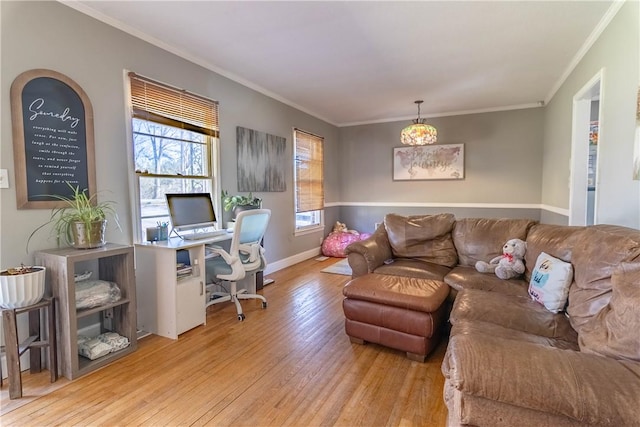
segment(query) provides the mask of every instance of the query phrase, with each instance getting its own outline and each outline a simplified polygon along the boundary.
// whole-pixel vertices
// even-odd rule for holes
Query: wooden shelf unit
[[[93,249],[62,248],[40,251],[35,254],[36,264],[46,267],[46,293],[57,298],[58,335],[59,364],[62,374],[69,379],[74,379],[100,368],[136,350],[137,344],[136,293],[133,247],[108,243],[104,247]],[[130,345],[126,348],[92,360],[79,355],[77,342],[78,330],[78,320],[96,314],[100,316],[100,325],[101,333],[109,330],[129,339]],[[114,282],[119,286],[122,298],[118,301],[98,307],[80,310],[76,310],[75,281],[74,276],[87,268],[93,270],[92,278]],[[104,326],[107,321],[111,325],[108,329]]]

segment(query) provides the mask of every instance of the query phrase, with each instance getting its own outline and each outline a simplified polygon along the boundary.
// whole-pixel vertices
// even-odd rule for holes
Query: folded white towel
[[[112,282],[101,280],[85,280],[76,283],[76,288],[75,292],[76,298],[76,309],[83,309],[95,307],[109,303],[115,302],[121,299],[121,292],[117,284]]]
[[[130,343],[129,339],[114,332],[108,332],[102,334],[97,337],[100,341],[108,345],[112,348],[112,352],[120,350],[128,347]]]
[[[112,351],[111,346],[97,339],[91,339],[84,342],[78,346],[78,350],[79,354],[92,360],[99,358],[108,354]]]
[[[93,360],[106,355],[110,353],[124,349],[130,345],[129,339],[114,332],[109,332],[98,335],[97,337],[93,338],[81,335],[78,335],[78,353],[83,356]]]

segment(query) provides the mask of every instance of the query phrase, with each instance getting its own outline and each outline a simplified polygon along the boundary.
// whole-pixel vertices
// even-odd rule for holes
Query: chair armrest
[[[367,239],[351,243],[345,250],[348,257],[349,264],[352,269],[352,277],[356,277],[371,273],[377,268],[384,264],[384,261],[390,259],[393,255],[386,231],[383,224]]]
[[[234,257],[230,255],[230,254],[220,247],[214,246],[209,246],[210,252],[218,255],[222,257],[226,263],[230,265],[231,267],[235,263],[240,261],[238,257]]]

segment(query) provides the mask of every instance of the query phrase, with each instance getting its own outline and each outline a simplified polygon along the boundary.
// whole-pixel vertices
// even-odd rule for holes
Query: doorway
[[[596,224],[598,219],[598,153],[600,144],[599,137],[601,132],[600,107],[602,100],[602,83],[604,70],[600,70],[573,98],[572,142],[570,180],[569,225],[589,225]]]

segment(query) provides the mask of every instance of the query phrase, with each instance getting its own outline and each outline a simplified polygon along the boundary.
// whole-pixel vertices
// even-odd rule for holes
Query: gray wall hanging
[[[286,163],[285,153],[286,147],[286,138],[281,137],[237,126],[237,170],[238,192],[281,192],[286,191],[285,173]]]

